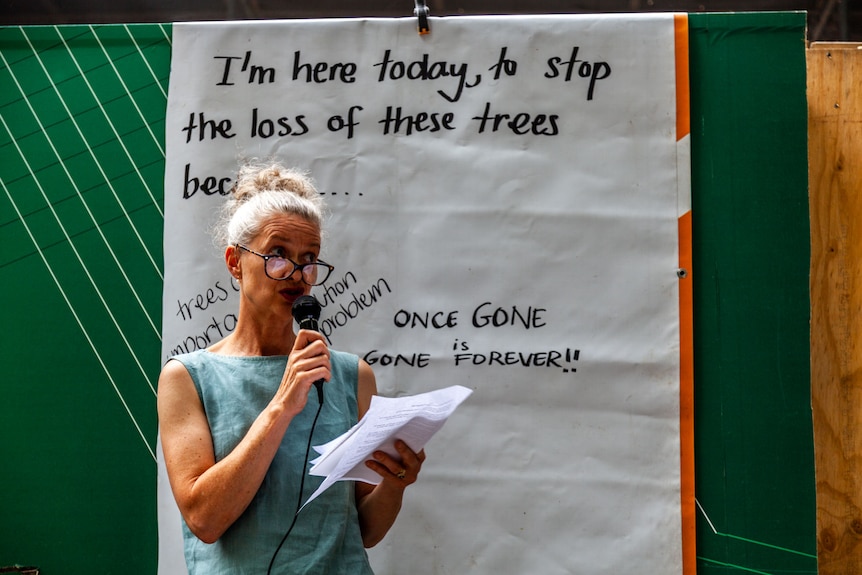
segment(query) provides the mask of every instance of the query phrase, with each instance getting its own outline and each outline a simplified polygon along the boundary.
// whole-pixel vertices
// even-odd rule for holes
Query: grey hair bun
[[[322,228],[326,208],[324,198],[318,191],[309,175],[304,171],[294,168],[287,168],[276,162],[250,162],[242,165],[239,170],[230,196],[223,205],[221,216],[214,235],[217,243],[223,248],[229,245],[249,243],[259,232],[261,224],[272,216],[280,214],[297,215],[309,220]]]

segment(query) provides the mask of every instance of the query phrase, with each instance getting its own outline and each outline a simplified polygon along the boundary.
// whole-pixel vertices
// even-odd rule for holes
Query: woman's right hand
[[[279,401],[291,415],[295,415],[302,411],[306,405],[310,387],[319,380],[327,381],[331,380],[331,367],[329,349],[323,335],[315,331],[303,329],[299,331],[289,356],[286,368],[279,388],[273,401]]]

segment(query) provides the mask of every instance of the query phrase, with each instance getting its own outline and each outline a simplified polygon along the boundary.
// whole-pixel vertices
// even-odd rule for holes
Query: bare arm
[[[166,364],[159,379],[158,406],[160,433],[167,471],[173,493],[182,514],[192,532],[203,541],[210,543],[216,541],[245,510],[258,490],[293,417],[303,409],[311,384],[317,379],[330,377],[328,352],[321,354],[319,346],[306,346],[308,339],[318,339],[301,330],[280,386],[274,398],[255,420],[245,437],[224,459],[216,462],[209,425],[190,375],[179,362],[171,361]]]
[[[401,509],[404,491],[407,486],[415,482],[425,456],[424,450],[416,454],[399,440],[395,445],[401,457],[400,461],[382,452],[375,452],[375,460],[366,461],[367,466],[382,476],[383,480],[376,486],[361,482],[356,482],[356,495],[360,526],[364,547],[372,547],[381,541],[394,523]],[[368,364],[361,360],[359,374],[359,388],[358,399],[360,420],[370,405],[371,396],[376,394],[376,383],[373,372]],[[398,475],[403,470],[403,478]]]

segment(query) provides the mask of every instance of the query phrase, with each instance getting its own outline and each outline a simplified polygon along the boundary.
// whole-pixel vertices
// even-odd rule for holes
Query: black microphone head
[[[295,320],[299,324],[300,328],[317,330],[317,322],[321,313],[321,306],[317,299],[311,295],[303,295],[296,299],[292,306],[292,314]]]

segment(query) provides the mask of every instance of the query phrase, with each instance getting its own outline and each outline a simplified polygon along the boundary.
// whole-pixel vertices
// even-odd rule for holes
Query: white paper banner
[[[408,490],[402,514],[384,542],[370,552],[377,573],[600,574],[681,572],[679,384],[678,200],[674,15],[638,15],[432,18],[430,35],[417,35],[415,18],[174,24],[167,134],[164,329],[163,358],[212,344],[234,328],[237,293],[208,232],[240,159],[275,157],[311,172],[331,209],[321,258],[337,266],[329,284],[314,291],[324,305],[321,326],[333,347],[363,356],[375,369],[381,396],[416,394],[458,383],[475,391],[430,444],[420,481]],[[184,572],[178,518],[165,480],[160,485],[160,574]]]

